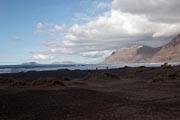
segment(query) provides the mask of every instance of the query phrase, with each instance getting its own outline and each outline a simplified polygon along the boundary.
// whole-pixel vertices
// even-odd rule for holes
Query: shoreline
[[[57,65],[45,65],[47,64],[43,65],[9,65],[1,66],[0,64],[0,74],[11,73],[27,72],[30,71],[53,71],[61,69],[78,70],[96,70],[96,68],[101,69],[106,69],[108,67],[109,69],[122,68],[125,66],[134,67],[144,66],[147,67],[159,67],[163,64],[161,63],[130,63],[132,64],[128,63],[130,64],[79,64]],[[177,63],[169,63],[174,66],[175,65],[180,65]]]

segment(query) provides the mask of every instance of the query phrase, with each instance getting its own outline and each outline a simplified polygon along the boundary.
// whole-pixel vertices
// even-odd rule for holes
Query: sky
[[[161,46],[169,41],[178,34],[180,33],[180,0],[103,0],[0,0],[0,64],[17,64],[34,61],[40,63],[48,63],[66,61],[72,61],[78,63],[99,63],[112,52],[123,47],[129,47],[133,45],[148,45],[154,47]]]

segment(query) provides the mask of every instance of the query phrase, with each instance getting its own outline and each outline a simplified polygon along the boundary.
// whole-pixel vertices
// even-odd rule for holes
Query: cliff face
[[[139,58],[140,60],[141,56],[136,54],[137,50],[141,48],[143,46],[134,46],[130,48],[123,48],[119,49],[115,52],[114,52],[109,56],[105,59],[103,63],[106,64],[110,64],[123,63],[127,63],[136,62]]]
[[[171,41],[165,45],[161,47],[155,48],[154,48],[147,46],[133,46],[129,48],[121,48],[114,52],[109,56],[101,63],[105,64],[109,64],[126,63],[132,63],[149,62],[180,62],[180,35],[179,35]]]

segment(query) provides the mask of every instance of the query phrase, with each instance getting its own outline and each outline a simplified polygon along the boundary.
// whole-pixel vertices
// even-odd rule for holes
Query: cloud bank
[[[48,55],[39,53],[35,53],[33,56],[34,59],[37,60],[49,60],[54,58],[54,56],[52,55]]]
[[[178,0],[114,0],[112,3],[112,5],[113,9],[117,10],[121,10],[123,12],[131,14],[143,15],[147,17],[149,20],[157,22],[174,23],[175,23],[179,22],[180,18],[180,13],[179,15],[180,9],[180,1]]]

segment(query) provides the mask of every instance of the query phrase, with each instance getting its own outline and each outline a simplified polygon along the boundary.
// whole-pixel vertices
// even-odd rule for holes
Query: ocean
[[[16,73],[21,72],[36,71],[40,71],[57,70],[61,69],[78,70],[76,69],[81,70],[88,70],[103,69],[107,69],[108,66],[108,69],[115,68],[121,68],[125,66],[134,67],[142,66],[151,67],[156,67],[161,66],[162,63],[134,63],[132,64],[61,64],[57,65],[51,64],[50,65],[46,64],[30,65],[0,65],[0,73]],[[175,63],[174,65],[176,65]]]

